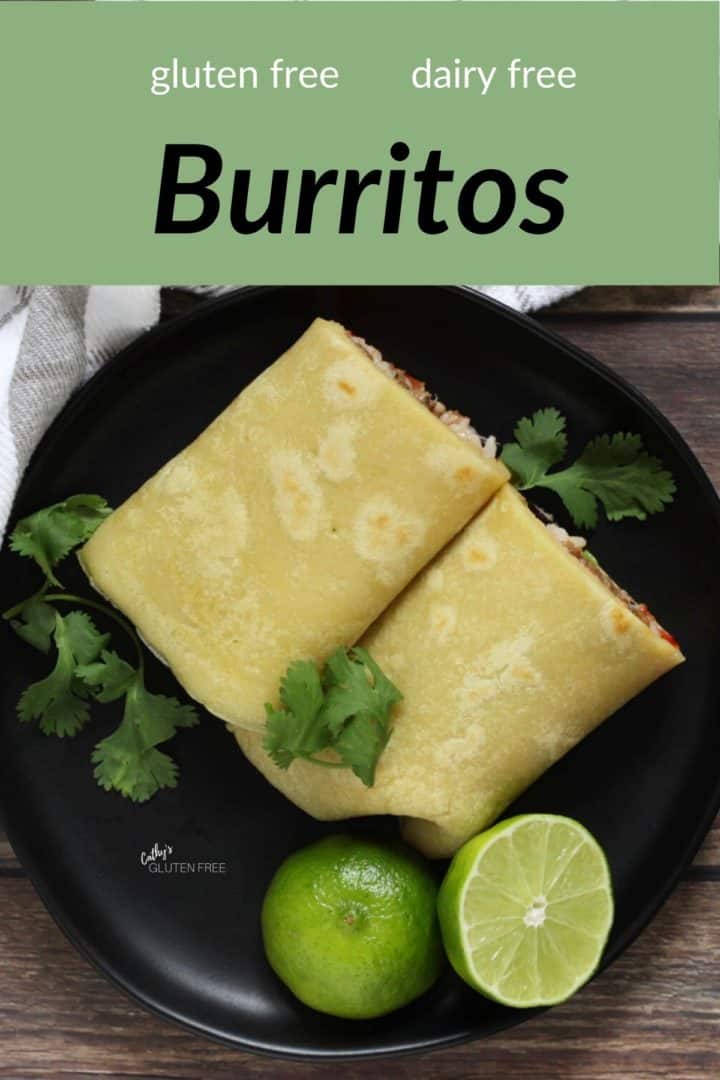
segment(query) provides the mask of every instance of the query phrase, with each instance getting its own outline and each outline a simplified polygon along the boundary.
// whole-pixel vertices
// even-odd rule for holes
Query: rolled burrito
[[[166,662],[191,696],[225,721],[258,729],[264,725],[264,703],[276,701],[279,681],[291,661],[302,658],[322,663],[337,646],[354,642],[428,561],[456,534],[509,476],[464,416],[446,409],[425,388],[336,323],[318,319],[286,353],[253,381],[192,444],[166,464],[103,523],[81,552],[81,562],[93,585],[131,619],[150,648]]]
[[[675,641],[648,612],[583,555],[583,541],[539,520],[516,490],[506,484],[463,532],[428,566],[361,640],[405,697],[394,713],[394,730],[377,766],[375,785],[367,789],[349,770],[323,769],[298,759],[284,772],[266,755],[260,735],[235,732],[241,748],[272,784],[315,818],[333,819],[372,814],[400,815],[405,838],[430,857],[450,856],[469,838],[491,824],[525,788],[607,717],[683,658]]]

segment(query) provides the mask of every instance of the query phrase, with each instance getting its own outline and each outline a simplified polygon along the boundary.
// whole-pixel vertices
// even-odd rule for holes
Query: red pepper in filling
[[[636,604],[636,612],[640,613],[645,616],[654,623],[661,638],[662,638],[674,647],[679,649],[679,644],[675,637],[663,628],[658,622],[646,604]]]

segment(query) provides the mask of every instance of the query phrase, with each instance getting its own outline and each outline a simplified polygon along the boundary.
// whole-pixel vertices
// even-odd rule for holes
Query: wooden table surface
[[[650,927],[617,963],[568,1003],[536,1020],[492,1039],[424,1056],[355,1065],[308,1066],[257,1058],[205,1041],[144,1011],[107,982],[74,951],[47,914],[0,832],[0,1078],[140,1077],[187,1078],[289,1077],[406,1078],[416,1080],[588,1078],[622,1080],[720,1077],[720,826],[716,823],[690,869]],[[655,402],[689,442],[717,487],[720,480],[720,288],[632,288],[599,287],[585,291],[542,314],[539,319],[626,376]],[[185,309],[195,300],[176,294],[165,298],[165,314]]]

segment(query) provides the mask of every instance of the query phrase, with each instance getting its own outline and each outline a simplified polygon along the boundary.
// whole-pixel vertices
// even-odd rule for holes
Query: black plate
[[[459,289],[299,288],[244,291],[158,328],[125,351],[78,394],[45,438],[23,483],[14,514],[21,515],[75,492],[100,491],[115,505],[197,434],[239,390],[296,338],[316,313],[340,319],[471,415],[480,430],[508,438],[515,418],[551,403],[568,415],[573,451],[595,433],[637,430],[676,475],[679,493],[670,510],[646,522],[599,526],[592,543],[601,560],[677,634],[690,661],[628,705],[546,774],[513,808],[570,814],[592,829],[608,853],[616,890],[617,915],[605,962],[610,962],[628,945],[664,900],[710,824],[719,802],[718,644],[720,513],[712,487],[681,438],[637,392],[593,360],[523,317]],[[222,725],[209,716],[172,744],[182,771],[180,786],[139,807],[102,792],[92,780],[91,747],[118,722],[113,706],[97,707],[95,722],[73,742],[48,739],[15,721],[15,704],[23,686],[42,674],[47,662],[8,631],[2,631],[2,789],[10,839],[52,914],[86,957],[142,1003],[195,1030],[247,1049],[296,1056],[362,1055],[425,1049],[488,1034],[528,1018],[477,997],[449,971],[423,999],[381,1020],[351,1023],[316,1014],[297,1003],[266,967],[259,935],[259,907],[268,881],[285,854],[339,826],[318,825],[274,791],[237,753]],[[227,862],[227,873],[157,874],[142,867],[139,854],[156,844],[173,846],[173,861]],[[6,551],[0,558],[1,608],[31,591],[32,567]],[[148,679],[151,689],[177,692],[169,672],[152,662]],[[351,825],[394,834],[393,821],[378,819]]]

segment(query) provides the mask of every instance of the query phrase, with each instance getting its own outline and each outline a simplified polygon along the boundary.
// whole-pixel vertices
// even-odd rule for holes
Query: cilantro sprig
[[[10,538],[10,548],[19,554],[34,559],[50,583],[59,586],[59,582],[54,573],[54,566],[76,547],[88,540],[98,526],[112,511],[103,497],[93,495],[77,495],[38,511],[18,522]]]
[[[511,471],[513,483],[523,492],[538,486],[553,491],[559,496],[578,528],[594,528],[597,524],[601,503],[610,522],[632,517],[644,521],[648,515],[662,511],[673,499],[676,488],[673,477],[659,459],[647,453],[639,435],[621,433],[601,435],[588,443],[577,460],[568,467],[551,472],[552,468],[562,462],[567,452],[566,419],[556,408],[546,408],[520,420],[513,431],[515,441],[505,444],[500,457]]]
[[[366,650],[357,646],[351,650],[340,648],[329,657],[322,675],[311,661],[297,661],[289,666],[280,686],[280,709],[266,703],[265,749],[280,768],[287,769],[295,759],[300,758],[324,767],[349,768],[368,787],[373,786],[377,762],[392,733],[390,719],[393,706],[402,700],[402,695]],[[333,751],[332,757],[317,757],[318,752]]]
[[[95,780],[106,790],[114,790],[136,802],[144,802],[160,790],[177,786],[178,767],[171,757],[157,747],[171,739],[179,729],[199,723],[194,707],[165,696],[148,692],[144,683],[144,653],[133,627],[116,611],[99,601],[63,591],[55,570],[58,563],[91,536],[112,510],[103,498],[93,495],[77,495],[41,510],[19,521],[9,539],[10,549],[36,562],[46,578],[37,592],[5,612],[3,617],[23,640],[46,655],[54,651],[54,665],[45,677],[26,688],[18,703],[18,718],[23,723],[37,722],[42,733],[71,739],[91,721],[91,705],[124,699],[123,719],[115,731],[95,745],[92,755]],[[63,615],[57,605],[69,604],[100,612],[124,630],[135,646],[135,667],[108,647],[111,634],[101,633],[86,610],[72,610]]]

